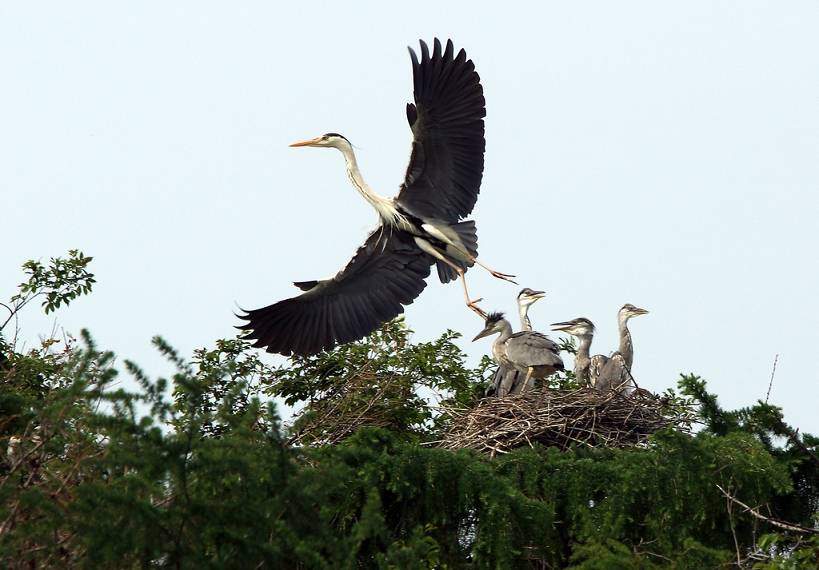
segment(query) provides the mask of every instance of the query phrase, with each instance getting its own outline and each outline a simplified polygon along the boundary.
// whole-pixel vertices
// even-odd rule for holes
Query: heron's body
[[[476,336],[474,340],[493,334],[498,335],[492,346],[493,358],[499,366],[499,371],[503,368],[520,373],[523,377],[521,386],[525,386],[530,378],[538,379],[543,378],[563,369],[563,362],[559,355],[559,346],[543,334],[532,331],[524,331],[513,333],[511,325],[500,313],[488,314],[484,330]],[[505,372],[500,380],[510,378],[509,373]],[[520,393],[511,389],[509,393]]]
[[[487,396],[503,397],[509,394],[518,394],[532,388],[534,383],[531,377],[528,384],[524,385],[525,374],[521,374],[518,370],[500,363],[492,381],[485,392]],[[518,295],[517,300],[518,312],[521,325],[521,331],[532,331],[532,325],[528,315],[529,308],[546,294],[542,291],[536,291],[525,287]]]
[[[590,349],[592,342],[595,328],[592,322],[588,319],[580,317],[574,320],[551,324],[553,330],[566,332],[569,334],[576,337],[579,343],[575,356],[574,374],[577,382],[583,385],[594,386],[591,377],[591,370],[593,361],[599,362],[598,357],[606,358],[599,354],[594,357],[590,357]]]
[[[371,189],[362,176],[352,146],[345,137],[333,132],[291,146],[333,147],[343,154],[349,179],[358,192],[378,212],[379,226],[369,236],[346,267],[330,279],[295,283],[305,293],[241,315],[248,322],[241,326],[257,347],[287,355],[307,355],[361,338],[401,313],[423,290],[432,264],[436,265],[439,278],[444,284],[460,276],[468,306],[483,316],[469,296],[464,275],[467,269],[476,263],[486,267],[477,260],[477,236],[474,222],[462,219],[470,214],[477,200],[484,166],[484,130],[485,102],[479,76],[463,49],[456,54],[451,40],[444,48],[436,38],[432,54],[422,41],[420,58],[410,49],[413,71],[414,102],[407,105],[406,114],[413,136],[411,158],[399,194],[391,199],[380,196]],[[512,276],[489,270],[494,276],[511,281]]]
[[[618,312],[619,347],[617,352],[613,353],[599,370],[598,379],[602,390],[613,389],[625,395],[637,388],[631,373],[634,357],[634,348],[631,334],[628,328],[628,321],[634,317],[647,314],[648,310],[626,303]]]
[[[618,350],[606,358],[602,365],[594,386],[599,392],[607,392],[611,390],[617,391],[618,393],[625,394],[633,390],[633,379],[624,357]]]
[[[626,303],[618,312],[619,347],[618,352],[622,355],[625,366],[631,371],[634,358],[634,350],[631,333],[628,328],[628,322],[631,318],[642,315],[647,314],[648,310]]]
[[[467,267],[474,265],[474,259],[477,255],[477,237],[474,231],[474,222],[459,222],[453,223],[414,214],[410,210],[411,206],[404,205],[395,198],[390,199],[382,197],[373,191],[363,178],[351,145],[342,143],[337,146],[345,159],[347,175],[352,184],[363,198],[374,207],[379,217],[379,226],[395,231],[403,231],[413,236],[420,248],[432,254],[436,259],[439,252],[452,260],[456,260]],[[469,233],[474,234],[474,240],[470,238]]]

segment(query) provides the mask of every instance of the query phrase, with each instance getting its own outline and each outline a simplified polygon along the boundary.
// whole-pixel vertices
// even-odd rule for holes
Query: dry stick
[[[454,409],[449,412],[456,420],[438,445],[449,449],[468,448],[489,450],[498,447],[510,449],[522,444],[532,445],[535,441],[545,445],[567,446],[572,442],[588,445],[643,445],[646,436],[663,427],[672,426],[685,430],[688,423],[684,412],[665,417],[660,411],[659,399],[637,401],[614,394],[600,395],[586,388],[569,392],[551,390],[546,394],[533,394],[534,398],[525,395],[482,400],[473,410]]]
[[[771,391],[774,378],[778,359],[778,354],[776,354],[775,357],[770,378],[768,389],[766,394],[765,403],[766,405],[768,402]]]
[[[734,504],[726,494],[726,508],[728,513],[730,525],[731,530],[736,553],[737,560],[737,564],[738,568],[742,568],[742,560],[740,548],[736,532],[733,514],[733,506]]]
[[[783,529],[802,533],[815,534],[819,535],[819,529],[805,527],[794,523],[789,523],[763,515],[753,508],[732,496],[724,490],[718,483],[716,486],[726,498],[740,506],[755,517]]]

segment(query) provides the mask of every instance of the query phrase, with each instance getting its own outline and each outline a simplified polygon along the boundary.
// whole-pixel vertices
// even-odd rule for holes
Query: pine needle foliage
[[[680,380],[680,394],[699,407],[704,428],[695,434],[666,430],[656,433],[645,448],[521,448],[493,459],[469,450],[447,450],[422,445],[440,436],[452,420],[439,412],[435,395],[464,407],[475,404],[492,372],[487,363],[469,368],[451,330],[429,343],[412,343],[411,332],[399,320],[361,342],[278,367],[268,365],[242,339],[225,339],[186,358],[160,337],[153,343],[176,369],[169,378],[151,379],[140,367],[96,346],[89,333],[60,343],[50,340],[24,354],[4,340],[0,369],[0,568],[348,568],[352,569],[515,568],[814,568],[818,547],[815,535],[818,492],[817,440],[786,425],[779,409],[759,403],[742,410],[724,411],[701,379],[691,375]],[[361,422],[336,435],[321,431],[320,413],[353,413],[363,402],[381,423]],[[272,395],[305,407],[290,428],[280,422]],[[785,530],[777,521],[786,521],[806,531]]]

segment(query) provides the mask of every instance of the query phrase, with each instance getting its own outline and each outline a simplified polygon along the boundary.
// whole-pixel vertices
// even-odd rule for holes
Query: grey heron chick
[[[545,296],[545,292],[533,290],[529,288],[524,288],[519,292],[517,299],[518,309],[522,331],[532,331],[533,329],[528,314],[529,308],[536,302]]]
[[[485,395],[490,396],[503,397],[509,394],[516,394],[530,388],[534,380],[530,379],[530,385],[524,386],[520,372],[513,368],[500,364],[491,383],[487,388]],[[519,293],[517,297],[517,302],[522,331],[532,331],[532,326],[528,314],[529,308],[537,301],[545,296],[545,291],[537,291],[530,288],[524,288]]]
[[[631,365],[633,361],[633,345],[630,333],[627,327],[627,323],[630,318],[648,313],[648,311],[630,304],[625,304],[618,313],[618,321],[620,336],[620,348],[609,357],[599,354],[590,357],[590,348],[594,332],[594,326],[588,319],[580,318],[560,323],[553,323],[552,329],[566,332],[580,340],[575,363],[575,374],[579,382],[584,382],[601,392],[606,392],[612,389],[624,394],[629,392],[635,387],[633,378],[631,374]]]
[[[631,372],[634,358],[634,349],[631,334],[628,328],[628,322],[632,317],[648,314],[648,310],[626,303],[618,312],[619,349],[608,357],[593,363],[592,368],[595,376],[593,380],[596,388],[601,391],[615,390],[624,395],[631,393],[637,387]]]
[[[303,294],[239,315],[247,322],[240,326],[255,347],[282,354],[309,355],[364,337],[383,323],[399,315],[425,288],[431,265],[435,265],[442,284],[460,278],[468,308],[485,317],[469,295],[464,274],[473,265],[481,265],[497,278],[514,282],[511,275],[492,270],[478,260],[476,227],[474,221],[462,219],[471,213],[477,201],[483,174],[485,143],[484,133],[485,101],[479,75],[463,49],[456,53],[452,41],[447,41],[445,47],[435,38],[432,52],[424,41],[420,42],[420,58],[411,48],[414,102],[406,105],[406,115],[413,137],[410,160],[398,195],[392,199],[379,196],[365,181],[360,171],[352,145],[343,135],[331,133],[290,145],[296,147],[334,148],[341,153],[345,162],[347,175],[355,189],[378,212],[379,226],[368,237],[345,268],[329,279],[295,282]]]
[[[623,356],[626,367],[630,370],[633,364],[634,352],[631,334],[628,328],[628,322],[631,318],[649,313],[649,311],[629,303],[626,303],[618,312],[619,346],[618,351]]]
[[[565,332],[578,339],[579,345],[575,355],[574,373],[577,381],[582,385],[594,386],[590,372],[592,361],[590,354],[590,349],[593,339],[595,328],[592,322],[588,318],[581,317],[572,320],[552,324],[551,326],[553,331],[558,331]],[[596,355],[604,359],[607,358],[600,355]]]
[[[634,381],[629,368],[626,364],[624,356],[617,350],[603,361],[595,383],[595,387],[598,391],[603,392],[614,390],[619,393],[625,395],[631,392],[635,388]]]
[[[525,375],[521,387],[526,386],[530,379],[544,378],[564,368],[557,344],[546,336],[540,333],[532,331],[524,331],[513,333],[511,325],[502,313],[490,313],[486,319],[484,329],[473,338],[473,342],[481,338],[494,334],[498,335],[492,346],[493,359],[501,367],[514,370]]]

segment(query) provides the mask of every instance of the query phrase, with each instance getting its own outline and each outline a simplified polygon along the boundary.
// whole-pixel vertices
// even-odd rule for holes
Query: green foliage
[[[338,347],[331,351],[307,357],[293,357],[291,365],[273,372],[267,394],[283,398],[286,404],[304,404],[294,425],[294,432],[301,443],[335,443],[352,434],[357,428],[365,425],[383,427],[412,439],[423,437],[433,425],[440,429],[448,419],[427,404],[429,399],[442,395],[442,401],[433,403],[467,408],[482,397],[492,361],[487,358],[474,370],[465,365],[466,356],[454,342],[461,335],[449,330],[433,342],[411,343],[412,332],[401,319],[395,319],[365,339]]]
[[[766,553],[774,552],[773,556],[765,558],[753,567],[758,570],[795,570],[819,567],[819,534],[792,536],[780,533],[771,533],[761,536],[759,543],[759,549]]]
[[[30,260],[23,264],[24,273],[28,274],[28,280],[18,285],[18,292],[10,298],[11,306],[0,304],[10,313],[0,327],[1,332],[11,319],[15,315],[30,301],[40,296],[45,296],[42,305],[46,314],[53,311],[63,305],[67,305],[73,300],[82,295],[90,293],[95,280],[93,275],[86,269],[93,258],[85,256],[82,252],[73,249],[68,252],[68,258],[51,258],[47,267],[38,261]]]
[[[724,411],[701,379],[691,375],[680,380],[681,397],[669,392],[669,400],[698,403],[705,428],[694,436],[667,430],[656,435],[648,447],[625,449],[521,449],[493,459],[468,451],[453,452],[430,446],[451,421],[434,406],[440,397],[455,406],[470,407],[480,396],[493,371],[487,359],[475,370],[467,366],[451,330],[429,343],[413,343],[405,323],[396,320],[366,340],[271,368],[241,339],[224,339],[186,359],[159,337],[153,343],[175,368],[170,378],[150,379],[135,363],[124,361],[122,373],[113,354],[97,348],[88,333],[64,346],[50,341],[24,355],[7,346],[0,372],[0,451],[0,568],[76,567],[83,568],[457,568],[700,569],[737,565],[764,568],[815,568],[818,544],[812,533],[785,531],[727,499],[717,487],[766,516],[810,529],[815,525],[819,492],[816,439],[788,427],[777,408],[760,403],[737,411]],[[292,429],[281,427],[271,396],[305,407]],[[332,436],[327,426],[350,417],[365,418]],[[299,434],[301,446],[288,443]]]

